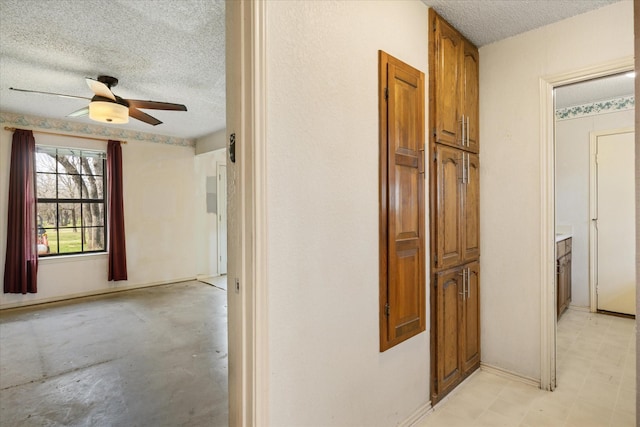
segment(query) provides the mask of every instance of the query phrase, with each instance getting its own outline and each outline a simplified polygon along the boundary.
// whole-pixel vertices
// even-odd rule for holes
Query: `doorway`
[[[597,132],[592,132],[590,145],[591,175],[590,196],[591,202],[590,265],[591,311],[601,311],[631,316],[635,315],[635,226],[634,147],[635,133],[633,128]]]
[[[541,254],[541,358],[541,389],[554,390],[556,386],[556,362],[557,358],[556,339],[557,334],[556,291],[556,224],[557,204],[564,200],[556,196],[556,167],[560,164],[557,158],[556,131],[556,89],[582,82],[631,71],[634,65],[633,58],[625,58],[562,74],[542,77],[540,81],[541,105],[541,167],[540,173],[541,181],[541,237],[542,241]],[[589,165],[588,150],[583,164]],[[582,212],[588,213],[588,202]],[[588,179],[586,193],[588,194]],[[588,147],[588,142],[584,144]]]

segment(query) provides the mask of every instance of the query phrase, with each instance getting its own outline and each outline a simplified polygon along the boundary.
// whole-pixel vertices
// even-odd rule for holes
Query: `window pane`
[[[42,240],[43,244],[48,245],[49,249],[49,254],[57,254],[58,252],[57,238],[58,234],[56,229],[45,229],[46,235]],[[41,244],[39,240],[39,244]],[[41,246],[39,246],[40,250]]]
[[[82,181],[80,176],[76,175],[58,174],[58,197],[64,199],[80,199],[81,195],[81,183]]]
[[[36,172],[56,172],[55,149],[44,150],[44,151],[38,148],[36,154]]]
[[[58,149],[58,173],[75,174],[81,174],[80,150],[64,149]]]
[[[87,193],[82,195],[83,199],[104,199],[103,180],[102,176],[84,175],[81,177],[84,184],[83,188],[83,192],[85,188]]]
[[[37,173],[36,178],[36,186],[37,198],[56,198],[56,175],[48,173]]]
[[[100,203],[84,203],[83,206],[83,210],[84,220],[83,224],[85,227],[96,226],[104,226],[104,204]]]
[[[84,250],[87,251],[105,250],[104,227],[90,227],[88,228],[84,228]]]
[[[60,203],[59,206],[59,227],[69,227],[76,228],[82,226],[81,209],[81,204],[77,203]]]
[[[37,203],[37,215],[38,225],[45,228],[52,227],[56,227],[57,221],[56,203]]]
[[[81,228],[59,228],[59,238],[60,242],[59,253],[67,253],[82,252],[82,237]]]
[[[100,176],[104,175],[104,153],[88,152],[82,152],[83,160],[83,164],[82,173],[87,175]]]

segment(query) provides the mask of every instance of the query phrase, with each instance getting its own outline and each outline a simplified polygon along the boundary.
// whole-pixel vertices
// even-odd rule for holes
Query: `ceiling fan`
[[[79,117],[87,115],[93,120],[99,121],[105,123],[120,124],[128,122],[129,117],[131,117],[154,126],[163,123],[154,117],[141,111],[140,108],[145,109],[180,111],[187,111],[186,105],[170,103],[164,102],[124,99],[114,94],[111,89],[118,84],[118,79],[110,76],[98,76],[97,80],[90,78],[85,78],[86,82],[95,95],[91,98],[47,92],[13,88],[8,88],[15,91],[58,96],[68,98],[86,99],[90,101],[88,106],[71,113],[66,117]]]

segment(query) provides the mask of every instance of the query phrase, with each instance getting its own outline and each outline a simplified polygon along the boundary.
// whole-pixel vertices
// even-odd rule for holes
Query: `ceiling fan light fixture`
[[[114,124],[121,124],[128,123],[129,119],[129,109],[125,106],[114,102],[98,101],[92,101],[89,105],[89,117],[93,120],[105,123]]]

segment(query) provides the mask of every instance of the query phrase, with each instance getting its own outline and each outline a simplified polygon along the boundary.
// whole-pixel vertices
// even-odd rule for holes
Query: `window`
[[[105,223],[105,194],[106,190],[105,169],[106,153],[98,151],[40,146],[36,146],[36,184],[37,206],[38,252],[40,256],[73,254],[105,251],[106,244]]]

